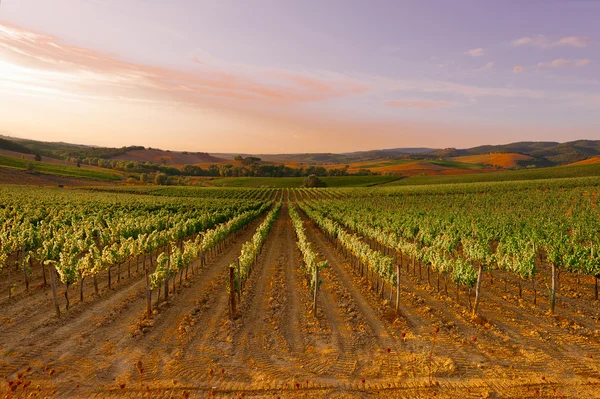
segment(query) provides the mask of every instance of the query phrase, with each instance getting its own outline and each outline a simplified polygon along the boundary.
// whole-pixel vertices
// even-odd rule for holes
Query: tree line
[[[170,176],[198,176],[221,177],[303,177],[313,175],[322,177],[329,176],[343,176],[352,175],[348,171],[349,166],[345,165],[341,167],[327,169],[322,166],[309,165],[296,168],[280,164],[260,164],[260,158],[250,157],[243,160],[241,165],[225,164],[221,165],[213,164],[205,168],[195,165],[188,164],[180,168],[148,162],[141,162],[121,160],[111,160],[92,157],[82,159],[74,158],[68,160],[74,163],[90,165],[133,173],[160,173]],[[379,174],[366,169],[362,169],[352,174],[357,175],[374,175]],[[251,162],[246,161],[251,158]]]

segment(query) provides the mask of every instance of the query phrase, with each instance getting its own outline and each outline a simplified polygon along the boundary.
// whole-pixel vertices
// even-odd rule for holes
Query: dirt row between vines
[[[402,268],[401,318],[411,334],[418,336],[423,329],[431,331],[437,325],[440,329],[434,354],[451,357],[455,367],[455,374],[438,380],[443,388],[445,382],[451,383],[460,376],[460,383],[477,387],[488,386],[487,394],[508,397],[523,397],[550,386],[550,392],[554,395],[598,397],[600,381],[600,343],[597,332],[599,326],[593,318],[586,319],[586,324],[596,330],[572,326],[578,312],[572,312],[566,307],[564,316],[557,317],[546,315],[538,308],[525,305],[523,301],[508,298],[497,279],[495,284],[484,284],[484,294],[480,312],[485,318],[471,319],[466,301],[466,293],[462,292],[462,301],[457,305],[451,290],[449,298],[442,293],[437,292],[435,276],[431,275],[431,284],[420,280],[410,265],[404,264]],[[393,320],[391,305],[376,296],[368,287],[366,281],[354,274],[355,286],[362,287],[364,296],[370,298],[372,306],[378,307],[384,319]],[[313,227],[314,235],[320,243],[320,248],[327,253],[333,250],[325,237]],[[349,262],[344,262],[340,252],[335,251],[350,271]],[[426,349],[417,345],[416,351]]]
[[[40,298],[38,304],[47,306],[44,317],[38,315],[41,326],[28,334],[27,317],[22,324],[14,313],[11,326],[3,326],[0,359],[0,370],[14,381],[16,373],[31,365],[32,371],[22,378],[32,383],[27,389],[17,388],[15,398],[33,394],[37,397],[126,397],[137,398],[228,397],[294,398],[381,397],[600,397],[600,376],[598,342],[567,330],[511,298],[506,300],[500,282],[486,289],[481,309],[487,320],[472,321],[463,299],[460,304],[415,277],[402,266],[401,314],[397,318],[390,303],[376,295],[344,255],[305,217],[306,234],[328,267],[322,270],[317,316],[312,314],[312,301],[286,203],[284,204],[242,293],[236,318],[229,316],[228,267],[239,254],[243,243],[251,238],[260,221],[255,221],[185,284],[150,322],[139,324],[145,308],[143,279],[130,279],[111,292],[82,305],[62,321],[53,320],[50,296]],[[391,295],[387,286],[385,299]]]
[[[162,306],[158,315],[153,318],[152,325],[144,326],[146,333],[136,338],[132,337],[146,309],[145,282],[141,275],[102,293],[99,298],[79,304],[60,319],[55,318],[50,289],[38,289],[21,298],[9,308],[10,318],[4,314],[6,309],[2,307],[2,339],[0,343],[0,374],[13,379],[30,366],[33,370],[25,375],[35,389],[39,385],[42,398],[50,392],[58,397],[82,396],[103,386],[111,386],[128,376],[128,370],[140,359],[145,351],[132,351],[139,342],[147,342],[150,348],[147,352],[154,356],[153,348],[158,348],[159,354],[164,351],[169,355],[172,348],[161,344],[162,340],[173,336],[173,328],[178,329],[179,316],[173,313],[184,311],[192,306],[197,309],[200,296],[205,296],[215,284],[216,276],[225,271],[228,264],[239,252],[243,243],[251,237],[262,218],[253,222],[234,239],[231,245],[208,261],[207,265],[188,280],[185,287],[172,297],[170,303]],[[26,313],[33,309],[35,321]],[[20,316],[14,309],[27,309]],[[149,355],[147,364],[152,366],[153,357]],[[148,376],[155,371],[145,366]],[[157,298],[154,291],[153,302]]]

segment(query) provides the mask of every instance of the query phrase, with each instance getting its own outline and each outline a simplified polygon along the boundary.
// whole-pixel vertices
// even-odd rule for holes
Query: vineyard
[[[496,397],[500,398],[600,397],[600,177],[591,177],[410,186],[303,188],[96,187],[72,189],[0,187],[0,391],[3,397],[130,397],[135,398],[276,397]]]

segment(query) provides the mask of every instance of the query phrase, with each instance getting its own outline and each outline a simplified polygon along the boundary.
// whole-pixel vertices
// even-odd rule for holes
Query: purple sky
[[[267,152],[341,151],[412,146],[459,147],[527,140],[566,141],[581,138],[600,139],[600,1],[570,0],[474,1],[255,1],[61,0],[2,0],[0,12],[0,132],[16,136],[116,146],[135,144],[191,151]]]

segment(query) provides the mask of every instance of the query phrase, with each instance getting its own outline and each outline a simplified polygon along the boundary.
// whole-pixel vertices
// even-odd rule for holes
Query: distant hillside
[[[489,165],[495,166],[506,169],[514,168],[519,166],[519,162],[531,161],[532,157],[528,155],[513,153],[495,153],[489,154],[471,155],[457,157],[451,158],[455,161],[467,163]]]
[[[519,153],[528,154],[534,151],[541,150],[555,146],[561,143],[553,142],[517,142],[504,145],[486,145],[464,149],[449,148],[434,150],[427,154],[442,157],[454,157],[472,155],[479,155],[488,153]]]
[[[32,140],[17,138],[10,138],[10,141],[22,147],[27,149],[31,152],[42,154],[48,157],[60,159],[93,157],[98,158],[108,158],[122,154],[129,150],[140,149],[145,148],[140,146],[134,146],[118,148],[102,147],[84,145],[60,142],[47,142]]]
[[[398,148],[394,149],[389,149],[362,151],[343,153],[338,154],[334,153],[308,153],[286,154],[239,154],[244,157],[251,156],[255,156],[260,158],[265,161],[271,162],[305,164],[347,164],[387,158],[408,157],[425,154],[434,150],[430,148]],[[237,154],[213,154],[216,156],[226,159],[233,159]]]
[[[377,150],[363,151],[353,152],[347,153],[343,153],[343,155],[355,156],[357,155],[373,157],[384,157],[402,155],[409,155],[424,154],[429,153],[435,150],[431,148],[418,147],[414,148],[398,148]]]
[[[495,170],[491,168],[485,168],[483,165],[479,164],[440,159],[381,159],[377,160],[350,164],[348,171],[350,173],[356,173],[362,169],[366,169],[376,173],[410,176],[421,175],[446,175],[470,173],[480,173]]]
[[[276,162],[289,162],[311,164],[355,164],[378,160],[405,160],[409,159],[418,160],[446,159],[467,163],[475,163],[498,166],[502,168],[545,167],[563,165],[583,160],[600,155],[600,140],[578,140],[566,143],[550,142],[519,142],[502,145],[486,145],[463,149],[450,148],[444,149],[416,148],[401,148],[366,151],[338,154],[329,153],[311,154],[262,154],[258,156],[264,160]],[[460,157],[473,157],[464,159]],[[474,156],[485,156],[478,158]]]
[[[2,150],[6,150],[18,153],[28,154],[32,154],[32,150],[28,148],[13,141],[8,140],[6,139],[0,138],[0,149]]]
[[[600,140],[578,140],[564,143],[552,142],[521,142],[502,145],[488,145],[475,147],[467,149],[458,149],[452,148],[435,150],[425,154],[444,158],[499,153],[518,153],[532,157],[527,160],[518,160],[517,166],[525,167],[530,166],[545,167],[550,166],[563,165],[587,159],[588,158],[600,155]]]
[[[329,153],[298,153],[296,154],[239,154],[245,158],[251,156],[257,157],[264,161],[272,163],[299,164],[315,165],[316,164],[346,164],[374,158],[366,156],[356,155],[348,154],[350,155]],[[238,154],[224,153],[218,153],[212,155],[228,160],[232,160]]]
[[[537,150],[542,150],[546,148],[549,148],[558,144],[560,144],[556,142],[517,142],[504,145],[485,145],[471,148],[466,150],[469,154],[479,154],[495,152],[516,153],[530,153]]]
[[[10,156],[0,155],[0,167],[5,168],[10,168],[18,170],[24,170],[33,173],[38,173],[63,176],[104,180],[109,180],[118,181],[122,180],[123,176],[116,174],[105,169],[88,167],[83,168],[72,165],[65,165],[57,163],[51,163],[39,161],[32,161],[28,159],[15,158]]]
[[[264,154],[183,152],[133,146],[116,148],[92,146],[58,142],[45,142],[4,136],[0,136],[0,149],[25,154],[39,154],[57,159],[68,160],[90,158],[101,158],[105,160],[121,160],[170,166],[224,164],[232,163],[238,154],[245,158],[252,156],[257,157],[267,164],[283,164],[293,167],[305,167],[309,165],[319,165],[329,168],[337,168],[348,164],[351,170],[370,169],[384,173],[402,173],[411,167],[402,164],[409,162],[417,162],[413,166],[420,166],[415,170],[424,173],[432,169],[436,170],[440,165],[419,165],[418,162],[448,161],[456,163],[450,168],[471,169],[468,164],[505,169],[535,167],[545,167],[569,164],[600,156],[600,140],[578,140],[564,143],[552,142],[518,142],[501,145],[484,145],[465,149],[449,148],[444,149],[418,148],[397,148],[341,153],[314,153]]]
[[[115,156],[111,156],[109,159],[134,161],[139,162],[150,162],[158,164],[173,165],[198,164],[203,163],[216,163],[224,161],[223,159],[212,156],[210,154],[201,152],[182,152],[154,149],[148,148],[150,149],[142,149],[128,150],[121,154]]]
[[[123,160],[171,165],[177,165],[203,163],[211,162],[216,163],[224,160],[202,152],[181,152],[148,148],[141,146],[129,146],[117,148],[92,146],[60,142],[46,142],[17,138],[4,137],[7,139],[0,138],[0,149],[27,154],[38,153],[51,158],[59,159],[80,158],[102,158],[108,160]]]
[[[568,166],[574,166],[591,165],[600,164],[600,156],[595,157],[591,158],[590,158],[580,161],[575,162],[567,165]]]
[[[600,155],[600,141],[586,140],[580,140],[576,141],[558,144],[542,149],[530,152],[530,155],[535,157],[544,158],[559,165],[571,163],[587,159],[588,158]]]
[[[342,154],[326,153],[306,153],[302,154],[261,154],[257,156],[265,161],[286,163],[313,164],[342,164],[356,161],[359,157],[350,157]]]

